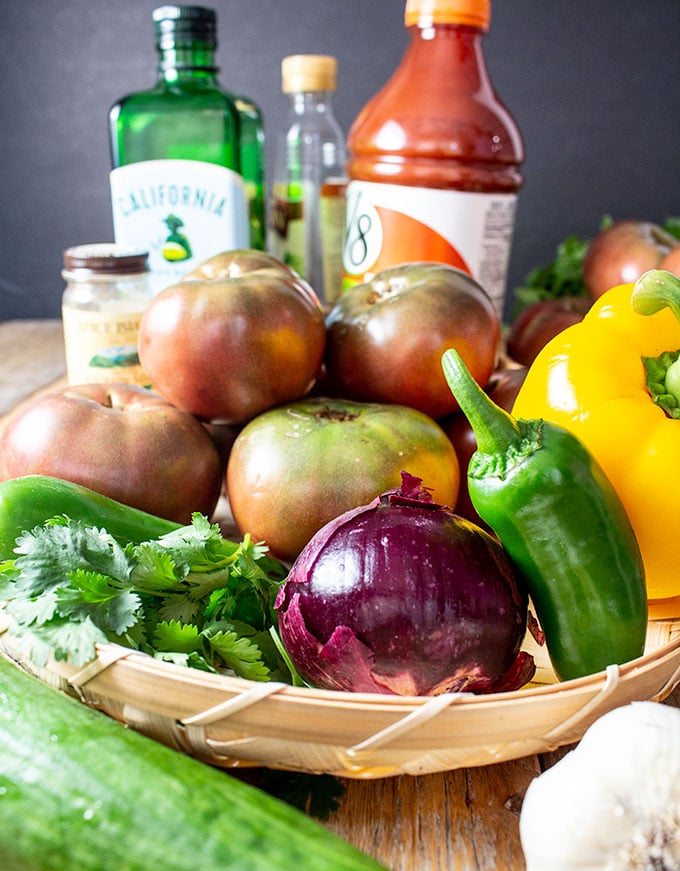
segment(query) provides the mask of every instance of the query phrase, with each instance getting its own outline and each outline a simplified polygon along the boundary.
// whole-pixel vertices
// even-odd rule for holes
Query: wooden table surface
[[[416,777],[407,775],[377,780],[342,780],[345,791],[338,810],[325,824],[329,828],[384,864],[391,871],[521,871],[525,868],[518,827],[522,796],[532,779],[562,756],[568,747],[555,752],[492,765]],[[65,368],[61,322],[54,320],[3,322],[0,326],[0,428],[15,409],[38,394],[63,385]],[[667,702],[680,708],[680,687],[676,689]]]

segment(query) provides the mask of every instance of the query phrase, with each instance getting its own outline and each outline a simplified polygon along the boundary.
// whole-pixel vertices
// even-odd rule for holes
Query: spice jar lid
[[[65,250],[63,256],[64,269],[70,272],[75,271],[103,274],[112,274],[117,275],[149,272],[148,257],[148,252],[119,246],[113,243],[94,243],[70,247]]]
[[[465,25],[476,27],[486,31],[490,27],[491,5],[490,0],[407,0],[405,11],[405,23],[407,27],[418,24],[422,26],[430,26],[437,23]]]
[[[337,76],[337,61],[335,57],[324,55],[291,55],[283,59],[281,64],[283,93],[297,93],[307,91],[335,91]]]

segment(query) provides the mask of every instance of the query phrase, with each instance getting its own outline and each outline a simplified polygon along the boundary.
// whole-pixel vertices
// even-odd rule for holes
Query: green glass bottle
[[[153,11],[158,63],[158,80],[152,88],[126,96],[114,104],[109,113],[109,135],[112,161],[111,188],[115,242],[148,250],[153,288],[158,290],[178,280],[200,262],[221,251],[249,247],[264,249],[264,129],[260,110],[250,99],[227,92],[218,82],[215,62],[217,14],[211,9],[195,6],[162,6]]]

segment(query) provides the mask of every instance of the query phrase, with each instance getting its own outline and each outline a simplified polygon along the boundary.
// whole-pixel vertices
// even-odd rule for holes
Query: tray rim
[[[19,654],[6,627],[0,626],[0,653],[47,682],[132,727],[185,752],[222,767],[260,766],[362,778],[386,777],[401,774],[423,774],[489,764],[556,749],[578,741],[589,724],[607,710],[632,700],[664,700],[680,682],[680,620],[650,621],[651,647],[639,658],[575,680],[530,685],[510,692],[481,695],[462,693],[430,697],[353,693],[274,683],[258,683],[227,675],[213,674],[153,659],[150,655],[113,644],[99,645],[96,658],[80,669],[63,662],[52,662],[40,671]],[[506,740],[500,735],[485,736],[478,745],[469,737],[490,717],[510,726]],[[170,687],[183,695],[181,703],[168,706],[144,695],[149,688]],[[526,720],[527,711],[545,718],[542,728]],[[349,736],[344,742],[339,733],[343,715]],[[666,643],[657,643],[660,628],[671,637]],[[314,718],[329,728],[313,727]]]

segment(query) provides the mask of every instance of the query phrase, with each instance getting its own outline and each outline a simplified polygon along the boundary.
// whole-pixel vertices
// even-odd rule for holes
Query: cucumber
[[[375,871],[384,867],[298,810],[217,768],[175,751],[52,688],[0,657],[0,868],[4,871],[203,871],[289,871]]]

